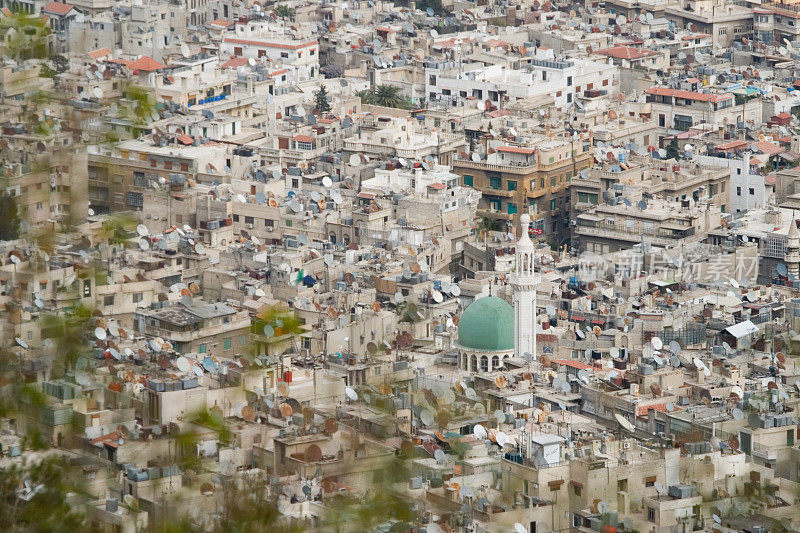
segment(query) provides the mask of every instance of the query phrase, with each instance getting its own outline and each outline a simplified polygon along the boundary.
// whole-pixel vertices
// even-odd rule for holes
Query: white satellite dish
[[[95,98],[100,99],[104,98],[103,97],[104,93],[101,87],[97,86],[92,88],[92,92]]]
[[[358,395],[356,391],[353,388],[349,387],[345,387],[345,393],[348,398],[352,401],[357,401],[358,399]]]
[[[98,326],[95,330],[95,337],[99,340],[104,340],[107,338],[107,334],[105,329]]]
[[[486,439],[487,435],[487,432],[485,428],[480,424],[476,424],[473,429],[473,433],[477,438],[482,440]]]
[[[515,523],[514,526],[515,533],[528,533],[527,528],[526,530],[525,526],[520,523]]]
[[[331,187],[333,182],[329,176],[326,176],[322,178],[322,183],[324,187],[329,188]]]
[[[662,346],[663,348],[663,343],[659,337],[654,337],[650,340],[653,346],[656,350],[661,350]]]
[[[145,237],[149,235],[149,231],[147,227],[143,224],[139,224],[137,227],[137,232],[140,236]]]
[[[500,446],[502,449],[506,445],[508,441],[508,437],[504,432],[500,431],[498,431],[496,435],[496,441]]]
[[[615,418],[622,427],[628,431],[632,432],[635,430],[635,426],[627,419],[620,414],[615,412]]]
[[[350,166],[355,166],[353,167],[360,165],[361,161],[359,156],[356,154],[351,154],[349,158],[349,162]]]
[[[190,371],[192,366],[191,364],[186,357],[181,356],[177,359],[176,364],[177,368],[182,372],[186,372]]]

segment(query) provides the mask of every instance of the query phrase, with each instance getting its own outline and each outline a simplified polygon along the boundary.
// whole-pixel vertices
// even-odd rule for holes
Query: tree
[[[0,471],[0,514],[3,518],[3,531],[80,531],[89,529],[82,507],[68,500],[68,494],[84,492],[77,487],[70,485],[66,462],[55,455],[48,455],[41,459],[26,462],[20,461]],[[32,490],[32,497],[19,489],[26,483]]]
[[[404,108],[406,101],[399,88],[391,85],[380,85],[373,89],[372,96],[373,104],[385,107]]]
[[[325,86],[321,85],[320,89],[315,95],[315,105],[316,109],[323,113],[328,113],[331,109],[330,105],[328,101],[328,95]]]
[[[433,9],[436,14],[440,14],[444,13],[443,6],[441,0],[421,0],[416,3],[416,7],[418,10],[425,11],[429,8]]]
[[[667,156],[668,159],[675,159],[678,157],[679,153],[678,143],[677,139],[673,138],[670,142],[666,148]]]
[[[476,229],[478,233],[485,242],[492,231],[497,231],[497,226],[496,222],[492,219],[485,216],[481,217],[480,221]]]
[[[0,196],[0,222],[0,241],[7,240],[14,240],[19,238],[20,226],[20,218],[18,208],[14,197],[4,192]]]
[[[0,18],[0,35],[4,35],[0,46],[0,51],[15,60],[40,59],[47,57],[47,40],[50,30],[43,18],[37,15],[31,15],[19,12],[10,16]]]
[[[342,66],[331,63],[328,63],[320,67],[320,72],[324,75],[326,79],[342,77],[344,73],[344,69]]]
[[[285,4],[282,4],[275,7],[274,11],[275,15],[279,17],[285,21],[287,18],[291,20],[293,19],[295,14],[294,10]]]

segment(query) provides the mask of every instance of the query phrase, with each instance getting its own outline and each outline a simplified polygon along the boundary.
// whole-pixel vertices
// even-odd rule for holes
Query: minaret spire
[[[788,273],[791,279],[796,280],[800,277],[800,232],[797,226],[796,220],[792,217],[787,237],[784,260],[787,266]]]
[[[514,290],[515,330],[515,357],[522,357],[526,352],[531,354],[534,358],[537,357],[537,351],[535,331],[536,307],[536,288],[540,280],[540,276],[536,275],[534,268],[535,247],[529,236],[530,215],[523,213],[520,218],[521,234],[515,248],[516,263],[514,272],[510,278],[511,285]]]

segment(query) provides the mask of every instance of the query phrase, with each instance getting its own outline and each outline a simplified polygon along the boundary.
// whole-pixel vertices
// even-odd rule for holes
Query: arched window
[[[488,372],[489,370],[489,361],[488,357],[486,355],[482,356],[480,361],[481,365],[481,371],[484,372]]]
[[[492,358],[492,368],[495,369],[499,368],[500,364],[500,358],[496,355],[495,354]]]
[[[472,360],[472,367],[471,371],[474,372],[478,372],[478,356],[474,354],[473,353]]]

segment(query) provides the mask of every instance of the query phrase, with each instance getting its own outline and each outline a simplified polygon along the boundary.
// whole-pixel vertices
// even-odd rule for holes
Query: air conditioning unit
[[[251,223],[247,223],[249,224],[246,224],[247,229],[253,229],[254,225]]]

